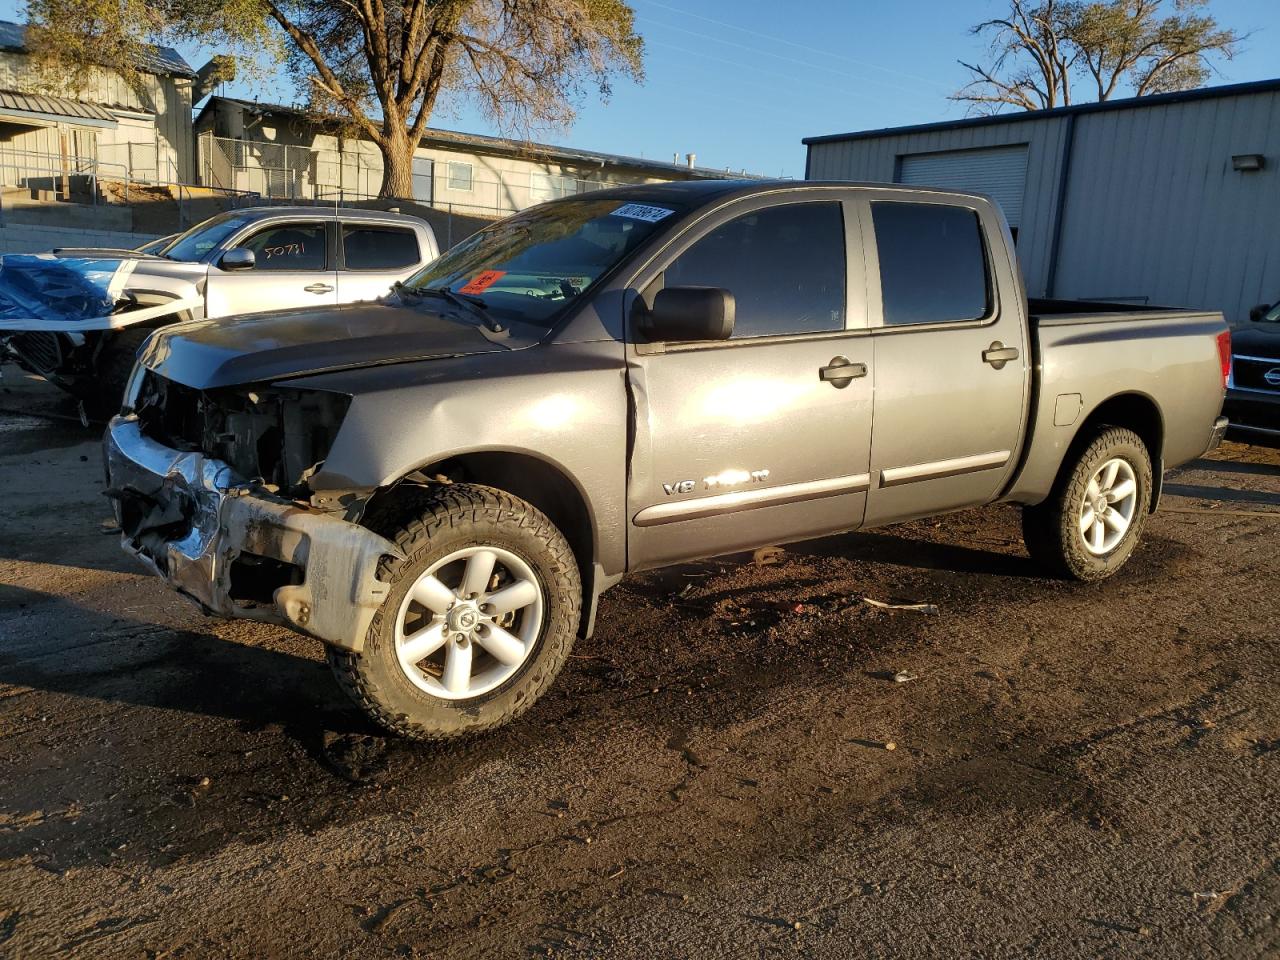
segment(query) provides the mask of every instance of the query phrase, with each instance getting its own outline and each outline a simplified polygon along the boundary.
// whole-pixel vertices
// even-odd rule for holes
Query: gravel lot
[[[341,696],[315,642],[277,629],[210,620],[133,566],[108,528],[97,436],[54,391],[6,367],[0,409],[0,955],[15,957],[536,956],[658,957],[853,956],[1280,956],[1280,452],[1231,444],[1169,477],[1168,496],[1132,563],[1110,583],[1088,587],[1043,579],[1024,555],[1013,508],[1002,507],[789,547],[771,564],[740,556],[629,579],[605,597],[596,637],[580,645],[554,690],[521,721],[489,737],[441,749],[384,739]],[[862,599],[935,603],[937,613],[877,609]]]

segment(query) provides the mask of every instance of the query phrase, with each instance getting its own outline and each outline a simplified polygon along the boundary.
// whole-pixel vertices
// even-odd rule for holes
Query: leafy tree
[[[263,62],[287,65],[311,110],[357,129],[380,148],[385,166],[381,196],[410,197],[412,192],[412,158],[442,94],[470,98],[501,126],[527,131],[532,126],[569,124],[575,104],[590,86],[607,98],[614,74],[642,79],[643,42],[634,30],[634,13],[625,0],[28,0],[32,53],[45,72],[65,89],[74,89],[91,70],[105,67],[136,79],[138,65],[145,63],[147,43],[193,40],[220,47],[250,68]]]
[[[1007,16],[978,23],[971,32],[991,39],[989,66],[961,62],[973,78],[951,98],[970,103],[978,110],[995,113],[1008,105],[1029,111],[1071,104],[1082,83],[1099,100],[1108,100],[1119,91],[1138,96],[1193,88],[1204,84],[1212,72],[1212,57],[1233,58],[1243,38],[1203,12],[1208,0],[1171,0],[1171,13],[1164,0],[1039,0],[1010,0]]]

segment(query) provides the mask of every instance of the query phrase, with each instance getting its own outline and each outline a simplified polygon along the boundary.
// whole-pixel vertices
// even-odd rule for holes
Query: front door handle
[[[987,363],[997,370],[1002,369],[1007,362],[1018,359],[1019,355],[1018,349],[1014,347],[1005,347],[999,340],[992,342],[982,354],[983,361]]]
[[[314,283],[303,288],[307,292],[315,294],[319,294],[331,292],[334,290],[334,286],[323,283]]]
[[[863,363],[855,363],[843,356],[835,356],[829,364],[819,369],[820,380],[830,383],[838,389],[844,389],[853,379],[867,376],[867,366]]]

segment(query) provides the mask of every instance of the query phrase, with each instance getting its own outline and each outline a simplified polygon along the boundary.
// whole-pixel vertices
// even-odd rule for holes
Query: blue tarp
[[[11,254],[0,257],[0,320],[80,321],[110,316],[116,307],[109,289],[123,259],[56,258],[44,256]]]

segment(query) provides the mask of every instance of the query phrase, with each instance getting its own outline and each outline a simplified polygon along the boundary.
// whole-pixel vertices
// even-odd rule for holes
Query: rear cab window
[[[420,262],[422,258],[417,235],[412,229],[382,225],[366,225],[347,223],[342,225],[341,236],[345,269],[356,271],[392,270],[410,267]]]
[[[871,202],[872,219],[878,255],[884,326],[889,327],[981,320],[990,314],[993,304],[992,287],[982,231],[977,212],[967,207],[946,204],[891,201]]]

